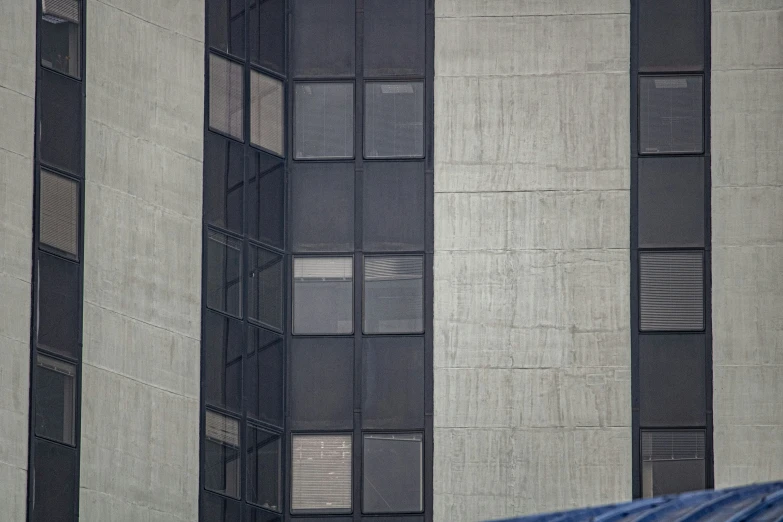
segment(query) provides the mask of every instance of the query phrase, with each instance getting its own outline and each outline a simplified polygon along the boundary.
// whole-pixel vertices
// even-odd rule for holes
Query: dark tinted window
[[[41,62],[44,66],[76,78],[80,77],[80,59],[81,55],[80,38],[80,0],[49,0],[42,3],[42,18],[39,30],[41,39]]]
[[[261,509],[256,509],[251,506],[247,505],[245,507],[245,516],[244,520],[247,522],[282,522],[282,517]],[[332,522],[331,520],[326,522]]]
[[[211,133],[207,133],[205,146],[204,169],[204,215],[207,222],[240,233],[242,232],[243,198],[243,148],[241,144]]]
[[[640,158],[638,174],[638,207],[639,247],[672,247],[683,246],[700,247],[704,246],[705,185],[704,178],[704,159],[699,157],[682,157],[678,158]]]
[[[639,105],[640,109],[640,153],[699,153],[703,151],[703,94],[702,90],[703,78],[699,76],[678,76],[676,77],[643,77],[639,79],[640,95]]]
[[[240,503],[236,501],[218,495],[202,492],[201,497],[201,520],[212,522],[238,522],[240,515]]]
[[[363,192],[363,244],[366,251],[402,250],[411,251],[424,249],[425,208],[425,177],[423,164],[416,162],[369,162],[364,164]]]
[[[639,68],[643,71],[670,70],[674,69],[683,71],[702,70],[704,66],[704,4],[702,0],[639,0]]]
[[[284,373],[284,346],[282,336],[266,330],[248,326],[248,349],[245,362],[245,408],[249,417],[277,426],[283,427]]]
[[[237,316],[241,315],[241,266],[242,262],[241,253],[241,241],[237,239],[209,229],[207,245],[207,306]]]
[[[285,191],[284,168],[279,158],[257,151],[251,151],[249,166],[248,233],[250,237],[266,244],[283,249]]]
[[[350,76],[355,75],[355,6],[353,0],[334,0],[326,2],[322,0],[293,0],[293,24],[294,30],[292,56],[294,74],[301,77]]]
[[[75,365],[38,354],[37,359],[37,372],[35,378],[36,423],[35,430],[36,435],[56,440],[68,444],[75,444],[76,369]]]
[[[350,434],[308,435],[292,434],[291,507],[292,512],[350,512],[352,505],[352,440]]]
[[[250,59],[255,63],[279,73],[284,73],[285,27],[284,0],[250,0],[249,12],[250,16],[249,30],[250,34]]]
[[[210,76],[209,91],[209,126],[242,141],[243,135],[243,66],[239,64],[210,53],[209,62],[209,72]]]
[[[684,251],[680,252],[639,252],[640,272],[640,309],[641,331],[698,331],[704,328],[704,259],[702,251]]]
[[[245,0],[208,0],[208,38],[209,46],[243,58],[245,53],[244,40]]]
[[[418,0],[364,0],[364,66],[365,76],[415,75],[424,75],[425,47],[425,2]]]
[[[365,428],[385,429],[402,428],[411,429],[424,427],[424,341],[422,337],[363,338],[362,370],[363,380],[362,403],[362,423]]]
[[[353,339],[331,339],[295,339],[291,348],[290,363],[290,372],[291,378],[289,403],[292,429],[330,429],[353,428]]]
[[[76,450],[43,440],[35,439],[34,471],[34,503],[32,520],[36,522],[72,522],[76,520],[75,512],[77,479],[76,474]]]
[[[300,252],[336,252],[354,250],[354,164],[328,163],[297,164],[291,173],[292,212],[293,216],[291,230],[293,249]]]
[[[282,509],[281,472],[281,441],[280,436],[252,426],[248,426],[247,435],[247,500],[264,508],[280,513]]]
[[[250,81],[250,137],[251,143],[282,156],[284,152],[284,91],[282,82],[269,76],[251,70]]]
[[[38,343],[39,347],[73,357],[77,356],[79,343],[80,331],[79,306],[81,302],[81,295],[79,277],[79,265],[45,253],[40,253],[39,257],[38,306]]]
[[[421,434],[411,433],[407,434],[365,434],[363,442],[363,498],[362,509],[364,513],[421,512],[423,508],[423,447]]]
[[[206,419],[204,453],[204,488],[235,498],[239,498],[241,478],[240,457],[240,441],[239,420],[208,410],[206,410]]]
[[[364,333],[419,333],[423,331],[423,258],[419,256],[391,256],[387,257],[365,257],[364,280]]]
[[[423,157],[424,153],[423,124],[424,120],[424,82],[367,82],[365,88],[365,158]]]
[[[81,84],[77,81],[47,70],[41,70],[38,88],[39,101],[40,133],[39,131],[40,157],[43,163],[82,177],[82,107]]]
[[[72,179],[41,169],[40,174],[40,187],[39,191],[40,207],[39,238],[40,242],[77,258],[79,253],[80,189],[79,183]]]
[[[242,322],[207,310],[204,315],[205,327],[204,349],[205,387],[205,399],[207,403],[239,412],[241,396],[240,392],[241,380],[243,336]]]
[[[642,493],[645,498],[705,489],[705,435],[703,430],[679,430],[677,431],[642,431]]]
[[[249,254],[248,277],[248,316],[253,319],[272,328],[282,330],[283,322],[283,256],[265,249],[251,245]]]
[[[293,334],[349,334],[353,332],[353,259],[349,257],[295,257],[293,261],[294,283]]]
[[[311,159],[352,158],[354,154],[354,83],[297,83],[295,87],[294,159]]]

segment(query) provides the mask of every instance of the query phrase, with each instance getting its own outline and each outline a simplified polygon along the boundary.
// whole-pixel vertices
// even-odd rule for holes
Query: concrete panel
[[[33,171],[32,148],[30,148],[30,156],[22,155],[5,150],[0,150],[0,239],[0,274],[27,282],[28,293],[31,276],[33,191]],[[33,108],[31,104],[28,116],[23,122],[32,125],[32,114]],[[32,127],[29,128],[28,137],[32,147]],[[26,340],[29,341],[29,325],[28,323]],[[0,130],[0,135],[9,133]]]
[[[714,11],[712,19],[712,71],[737,69],[780,68],[783,64],[783,7],[777,6],[766,10],[750,11]]]
[[[167,29],[174,33],[186,36],[199,42],[204,42],[204,10],[201,5],[186,4],[178,0],[100,0],[105,4],[115,8],[148,23]]]
[[[0,6],[0,54],[3,58],[0,62],[0,90],[7,89],[32,99],[35,91],[36,53],[36,2],[3,2]],[[7,119],[6,110],[12,108],[0,102],[3,112],[5,121],[23,123],[19,120]],[[4,137],[5,132],[0,134]],[[4,130],[10,129],[6,126]]]

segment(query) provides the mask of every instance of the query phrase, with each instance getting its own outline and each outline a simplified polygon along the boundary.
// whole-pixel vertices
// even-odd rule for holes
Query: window
[[[353,332],[353,259],[349,257],[294,257],[293,263],[294,279],[293,334],[349,334]]]
[[[248,317],[276,330],[282,330],[283,324],[283,256],[262,248],[251,245],[249,258],[248,291]]]
[[[284,63],[285,41],[285,30],[286,24],[283,0],[250,0],[249,12],[250,18],[249,28],[250,58],[252,62],[283,75],[285,69]]]
[[[81,52],[80,39],[80,0],[42,0],[42,16],[40,28],[41,44],[41,62],[44,66],[75,78],[80,78],[80,56]]]
[[[245,0],[208,0],[207,4],[208,10],[208,34],[209,46],[241,58],[245,56],[245,33],[244,29],[245,17]]]
[[[243,148],[241,144],[210,132],[206,135],[205,145],[204,168],[204,218],[209,223],[238,233],[242,233],[243,221],[243,207],[244,167]]]
[[[365,157],[370,158],[423,157],[424,153],[423,126],[424,114],[424,82],[367,82],[365,93]]]
[[[259,506],[272,511],[281,512],[282,506],[281,501],[282,497],[280,480],[281,474],[281,445],[280,436],[252,426],[248,426],[247,435],[247,500]]]
[[[241,251],[241,241],[213,230],[208,230],[207,253],[207,307],[237,316],[241,315],[242,258]]]
[[[283,165],[278,158],[255,150],[251,150],[248,170],[249,174],[248,228],[248,233],[250,237],[266,244],[282,249],[284,245],[283,237],[284,233],[285,185]]]
[[[411,251],[424,250],[425,210],[425,176],[423,162],[368,162],[364,164],[363,189],[363,212],[362,216],[363,246],[365,251]]]
[[[292,3],[293,17],[292,66],[294,74],[300,77],[351,76],[355,75],[355,28],[356,8],[353,0],[334,0],[327,2],[320,0],[294,0]]]
[[[77,357],[81,327],[79,311],[81,302],[81,295],[78,264],[41,252],[39,256],[38,273],[38,333],[38,347],[70,357]]]
[[[296,164],[290,174],[292,201],[291,241],[295,252],[330,252],[351,251],[354,247],[354,168],[353,164],[337,163],[316,163],[314,164]]]
[[[350,434],[316,435],[293,434],[292,439],[292,479],[291,506],[292,512],[350,512],[352,505],[351,485],[352,481],[352,443]]]
[[[210,65],[209,104],[209,123],[210,127],[233,137],[241,141],[243,136],[243,67],[239,64],[210,53],[209,60]]]
[[[389,257],[365,257],[364,284],[364,333],[374,334],[387,333],[423,333],[423,258],[419,256],[391,256]]]
[[[71,445],[75,444],[76,367],[72,364],[39,354],[37,358],[37,367],[35,397],[36,412],[35,435],[59,441]]]
[[[284,105],[283,82],[254,71],[251,71],[250,100],[251,110],[250,125],[251,143],[282,156],[284,152]]]
[[[80,188],[78,182],[42,169],[40,173],[40,209],[39,238],[40,242],[77,258],[79,251],[80,198],[79,193]]]
[[[76,474],[76,449],[67,447],[51,442],[40,439],[34,439],[34,467],[32,471],[34,475],[34,495],[32,515],[31,519],[35,522],[76,522],[74,503],[78,482]]]
[[[81,83],[65,76],[43,69],[40,73],[38,88],[39,133],[38,134],[40,159],[42,163],[82,177],[82,150],[83,136]]]
[[[403,434],[365,434],[363,441],[363,497],[362,508],[364,513],[390,513],[421,512],[423,508],[423,447],[421,434],[415,433]]]
[[[704,70],[704,0],[640,0],[639,5],[639,68],[643,71],[661,71],[674,69],[683,71]]]
[[[295,119],[294,134],[295,159],[321,159],[352,158],[354,154],[354,89],[352,83],[297,83],[295,87],[295,100],[294,115]]]
[[[425,3],[420,0],[364,0],[364,66],[365,76],[415,75],[424,75],[425,49]]]
[[[704,329],[704,257],[702,251],[664,252],[646,252],[639,252],[640,272],[640,311],[642,331],[696,331]]]
[[[204,480],[205,488],[234,498],[239,498],[241,481],[239,420],[225,416],[213,411],[207,410],[206,414],[204,466]]]
[[[282,336],[264,329],[249,326],[247,354],[244,367],[245,371],[245,407],[248,417],[279,427],[283,427],[284,377],[284,346]]]
[[[214,312],[206,311],[204,315],[205,327],[204,339],[205,399],[208,404],[225,408],[232,411],[239,412],[241,396],[241,380],[243,336],[243,326],[241,321],[223,316]]]
[[[202,492],[201,497],[201,520],[212,522],[235,522],[239,520],[240,514],[240,504],[236,501],[217,495],[206,492]]]
[[[705,485],[705,432],[701,430],[680,430],[676,431],[642,431],[642,489],[644,498],[704,489]]]
[[[645,154],[668,153],[703,153],[703,78],[699,76],[674,76],[672,77],[640,77],[640,153]]]
[[[246,505],[245,508],[245,513],[244,522],[282,522],[282,517],[260,509],[253,508],[252,506]],[[208,520],[211,522],[211,519],[205,519]]]

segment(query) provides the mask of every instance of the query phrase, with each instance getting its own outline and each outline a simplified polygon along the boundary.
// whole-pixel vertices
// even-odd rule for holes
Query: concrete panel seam
[[[178,397],[189,399],[198,399],[198,396],[190,396],[167,389],[154,384],[143,381],[119,372],[86,361],[82,361],[82,366],[89,366],[95,369],[110,373],[140,384],[169,394]]]
[[[203,164],[203,157],[194,157],[172,148],[163,146],[160,141],[147,139],[140,136],[132,135],[105,122],[92,118],[88,114],[86,123],[86,127],[91,124],[105,128],[112,132],[115,132],[127,138],[152,145],[158,148],[163,149],[179,156],[198,162],[199,164]]]
[[[129,12],[111,4],[104,2],[100,0],[95,0],[96,2],[101,4],[109,8],[114,9],[127,15],[171,33],[185,38],[192,41],[203,44],[205,40],[200,40],[158,24],[137,15],[133,13]]]
[[[85,298],[84,302],[103,310],[110,312],[131,320],[165,331],[174,335],[179,335],[188,339],[200,342],[200,337],[192,337],[185,333],[170,329],[153,323],[147,322],[135,317],[133,317],[124,313],[98,304],[90,300]]]

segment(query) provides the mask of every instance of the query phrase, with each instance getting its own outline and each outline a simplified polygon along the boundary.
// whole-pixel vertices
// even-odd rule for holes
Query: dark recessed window
[[[368,162],[364,164],[363,189],[363,244],[365,251],[415,251],[424,249],[425,211],[425,182],[424,165],[420,162]]]
[[[292,46],[292,67],[295,75],[300,77],[351,76],[355,75],[355,23],[356,13],[354,0],[333,0],[326,2],[322,0],[293,0],[293,24],[294,30]]]
[[[352,251],[354,246],[354,164],[338,163],[316,163],[314,164],[296,164],[292,170],[290,177],[292,200],[292,213],[291,234],[293,249],[297,252],[329,252]]]
[[[245,505],[245,516],[244,520],[247,522],[282,522],[282,517],[264,510],[255,508],[249,505]],[[333,522],[339,522],[338,520]]]
[[[704,70],[704,0],[640,0],[639,5],[639,69],[643,71],[659,71],[672,70],[687,71]]]
[[[40,71],[40,80],[38,86],[39,134],[38,132],[41,163],[58,168],[80,177],[82,176],[82,107],[81,82],[44,69]]]
[[[80,212],[79,182],[42,169],[40,173],[40,209],[39,238],[40,242],[72,256],[78,257]]]
[[[251,71],[250,86],[250,108],[251,112],[250,121],[250,137],[251,143],[279,155],[284,155],[284,99],[283,82],[255,71]]]
[[[295,159],[321,159],[352,158],[354,154],[354,83],[297,83],[295,87],[295,101],[294,114],[295,118],[294,137]]]
[[[47,67],[76,78],[80,77],[80,57],[81,53],[80,40],[80,0],[42,0],[42,19],[40,27],[41,45],[41,62],[43,66]]]
[[[294,257],[293,264],[294,279],[293,334],[349,334],[353,332],[353,257]]]
[[[247,500],[259,506],[272,511],[281,512],[282,508],[281,473],[281,441],[280,436],[252,426],[248,426],[247,433]]]
[[[265,249],[251,245],[249,254],[248,279],[248,317],[274,329],[282,330],[283,324],[283,256]]]
[[[71,445],[75,443],[76,369],[75,365],[38,354],[37,359],[37,371],[35,381],[35,397],[36,413],[35,434]]]
[[[283,0],[250,0],[249,11],[250,20],[249,29],[250,61],[281,74],[285,72],[284,58],[285,48],[285,16]]]
[[[31,519],[35,522],[76,522],[76,517],[74,511],[76,489],[78,482],[76,474],[77,456],[76,449],[67,447],[36,438],[34,452],[34,468],[32,472],[34,476],[34,498]]]
[[[364,332],[370,334],[393,333],[421,333],[423,329],[423,258],[419,256],[400,256],[378,257],[365,257],[364,280]]]
[[[243,136],[243,66],[216,55],[210,54],[209,61],[210,65],[209,102],[209,127],[241,140]]]
[[[641,331],[698,331],[704,329],[704,254],[700,251],[666,252],[646,252],[639,253],[640,273],[640,305]]]
[[[291,512],[350,512],[352,505],[351,485],[352,481],[352,443],[350,434],[315,435],[296,434],[292,435],[292,469]]]
[[[249,163],[248,196],[248,233],[250,237],[263,243],[282,249],[284,245],[283,237],[284,233],[285,191],[284,168],[279,158],[259,151],[251,150]]]
[[[424,82],[367,82],[365,88],[365,141],[364,150],[366,158],[424,157],[424,136],[423,132],[424,112]]]
[[[240,503],[222,496],[206,492],[202,492],[201,497],[201,520],[212,522],[238,522],[240,515]]]
[[[204,171],[204,217],[207,222],[239,233],[242,232],[244,170],[243,149],[241,144],[212,133],[207,133],[205,144]]]
[[[240,498],[241,471],[240,462],[240,441],[239,420],[208,410],[206,416],[204,455],[204,488],[235,498]]]
[[[221,311],[237,316],[241,315],[242,260],[241,249],[241,241],[216,231],[209,230],[207,240],[207,306],[213,309]]]
[[[238,412],[241,404],[241,380],[243,336],[242,322],[207,310],[204,315],[205,326],[204,343],[205,391],[205,399],[208,404],[221,407]]]
[[[424,76],[425,48],[425,2],[418,0],[364,0],[364,66],[365,76],[420,75]]]
[[[81,286],[79,280],[79,264],[40,252],[39,256],[38,277],[38,338],[38,347],[72,357],[77,357],[81,326],[79,311],[81,300]]]
[[[418,433],[392,434],[365,434],[363,440],[363,498],[362,509],[364,513],[422,512],[423,508],[423,452],[422,435]]]
[[[671,77],[641,77],[639,81],[640,91],[640,153],[645,154],[668,153],[702,153],[703,146],[703,78],[699,76],[673,76]]]
[[[642,489],[644,498],[705,489],[705,434],[703,430],[679,430],[677,431],[642,431]]]
[[[275,333],[250,325],[248,329],[248,344],[245,362],[245,377],[244,381],[245,391],[245,407],[247,415],[251,418],[262,421],[275,426],[283,427],[284,377],[284,348],[283,337]]]
[[[244,36],[245,8],[245,0],[208,0],[208,38],[209,46],[241,58],[245,55]]]

